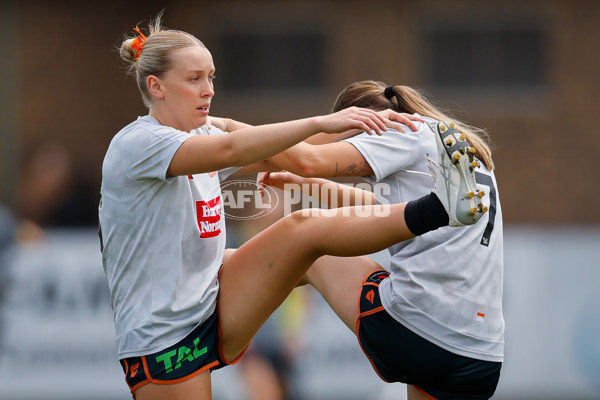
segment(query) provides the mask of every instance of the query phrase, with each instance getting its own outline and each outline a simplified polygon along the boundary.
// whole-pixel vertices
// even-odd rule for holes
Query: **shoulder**
[[[182,142],[193,136],[187,133],[168,126],[162,125],[152,118],[147,116],[143,117],[140,117],[119,132],[118,136],[120,136],[123,144],[130,144],[136,146],[143,143],[145,144],[165,141],[170,142],[174,141],[178,142]]]
[[[215,126],[211,126],[209,129],[206,124],[192,131],[191,132],[192,135],[219,135],[226,134],[229,132],[225,131],[224,131],[219,128]]]

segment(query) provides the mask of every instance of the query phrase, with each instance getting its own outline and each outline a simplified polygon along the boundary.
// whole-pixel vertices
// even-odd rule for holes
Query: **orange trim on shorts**
[[[378,287],[379,285],[379,284],[372,282],[364,282],[366,283],[362,283],[361,288],[362,291],[362,287],[367,286],[373,286]]]
[[[437,399],[426,392],[419,386],[417,385],[413,385],[418,391],[426,397],[431,400],[437,400]]]
[[[134,386],[130,386],[127,380],[128,374],[129,376],[130,370],[129,365],[126,358],[123,361],[125,365],[125,380],[128,387],[129,387],[132,394],[135,400],[135,395],[134,393],[138,388],[143,386],[148,383],[150,383],[147,379],[141,382]],[[145,363],[145,357],[142,356],[142,363],[147,376],[149,376],[148,370]]]
[[[211,363],[210,363],[198,370],[187,376],[172,380],[159,380],[151,378],[149,378],[149,382],[156,384],[174,384],[183,382],[188,380],[204,372],[208,369],[213,367],[219,365],[219,361],[215,361]]]
[[[371,364],[373,369],[382,380],[389,383],[391,382],[387,380],[381,375],[373,361],[365,350],[361,342],[359,335],[359,330],[360,322],[361,318],[374,313],[384,310],[383,306],[377,308],[366,312],[361,314],[360,305],[361,297],[363,286],[369,285],[378,287],[378,284],[369,282],[368,284],[366,281],[373,273],[381,271],[383,272],[387,272],[386,270],[381,268],[377,268],[368,273],[363,280],[361,285],[357,304],[358,316],[356,324],[356,328],[355,333],[357,337],[361,349]]]
[[[369,276],[378,271],[385,271],[384,269],[378,268],[373,270],[366,274],[366,276],[361,283],[361,284],[357,298],[357,318],[355,332],[358,338],[358,334],[359,330],[358,329],[361,316],[360,303],[361,299],[362,289],[365,284],[367,284],[367,280]]]
[[[379,307],[374,309],[363,313],[359,315],[359,319],[366,316],[379,312],[385,309],[383,308],[385,307],[381,306]]]
[[[130,387],[130,389],[135,399],[135,395],[134,392],[141,387],[151,382],[147,379],[143,381],[132,387]],[[141,356],[142,364],[143,367],[146,375],[146,377],[150,377],[149,371],[147,367],[145,356]],[[124,362],[128,365],[127,361],[125,358]],[[127,374],[126,377],[127,379]]]
[[[177,379],[171,380],[161,380],[152,378],[149,372],[145,356],[141,356],[142,362],[143,367],[145,372],[148,379],[139,383],[135,386],[130,389],[135,398],[134,392],[141,387],[149,383],[164,385],[181,383],[190,379],[206,371],[206,370],[219,365],[219,361],[215,361],[188,375]]]
[[[387,380],[381,375],[372,359],[370,358],[368,354],[365,350],[358,334],[359,330],[360,322],[361,317],[359,317],[357,321],[356,328],[356,333],[358,341],[359,344],[363,353],[367,358],[372,366],[373,369],[377,374],[384,382],[391,383],[391,382]]]
[[[129,367],[127,361],[127,359],[123,359],[123,361],[125,365],[125,377],[127,377],[129,371]]]
[[[377,268],[366,274],[366,275],[362,282],[361,286],[366,284],[375,285],[377,284],[372,283],[368,283],[366,282],[369,277],[376,272],[380,272],[379,271],[388,273],[388,271],[382,268]]]

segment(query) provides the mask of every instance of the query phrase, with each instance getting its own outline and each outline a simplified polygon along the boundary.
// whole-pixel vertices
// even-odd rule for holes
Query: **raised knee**
[[[286,229],[293,232],[296,241],[306,239],[312,241],[316,235],[315,234],[319,224],[319,217],[323,210],[317,209],[304,209],[293,212],[279,221],[286,225]]]
[[[302,227],[308,225],[317,224],[317,218],[321,216],[323,210],[316,208],[309,209],[304,209],[293,212],[284,218],[289,220],[287,221],[295,227]]]

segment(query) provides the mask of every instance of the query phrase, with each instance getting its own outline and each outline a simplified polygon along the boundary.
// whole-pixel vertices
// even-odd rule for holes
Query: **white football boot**
[[[430,169],[435,180],[434,192],[442,203],[449,216],[449,225],[454,227],[475,224],[487,210],[481,199],[485,194],[483,190],[477,189],[475,171],[480,162],[475,158],[475,149],[470,146],[465,136],[458,131],[453,123],[442,122],[428,124],[434,132],[439,156],[439,164],[434,162],[430,159]]]

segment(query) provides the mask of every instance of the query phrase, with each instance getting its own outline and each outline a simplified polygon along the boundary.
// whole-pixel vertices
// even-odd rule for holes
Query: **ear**
[[[160,99],[164,98],[164,92],[161,80],[157,77],[153,75],[149,75],[147,78],[146,82],[150,95],[154,97],[155,98]]]

